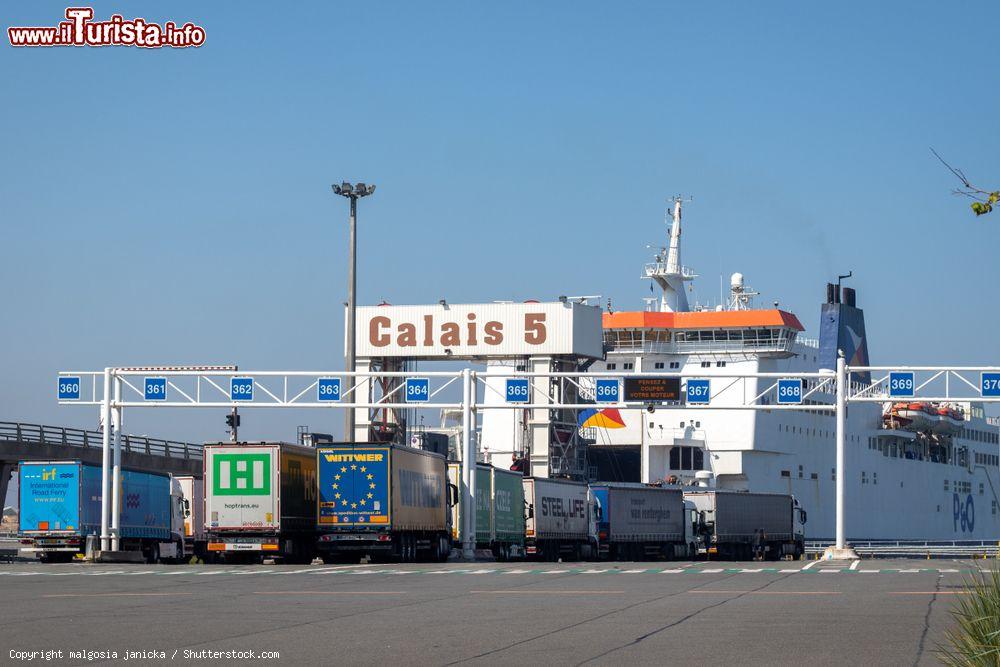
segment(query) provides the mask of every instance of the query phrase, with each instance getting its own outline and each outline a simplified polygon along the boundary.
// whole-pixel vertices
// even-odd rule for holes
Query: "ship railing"
[[[665,262],[653,262],[645,264],[644,268],[644,272],[646,276],[650,277],[658,275],[668,275],[668,264]],[[680,274],[685,278],[694,278],[698,276],[692,268],[687,266],[680,266]]]
[[[928,541],[914,540],[884,541],[848,541],[861,558],[884,558],[899,557],[922,558],[965,557],[973,558],[978,557],[1000,558],[1000,542],[987,540],[975,541]],[[806,541],[806,554],[821,554],[832,544],[832,540],[826,541]]]
[[[691,341],[643,342],[637,341],[632,343],[615,340],[605,341],[611,346],[615,352],[630,352],[660,354],[673,354],[696,353],[708,354],[717,353],[729,354],[736,353],[779,353],[784,354],[792,352],[792,343],[790,339],[765,342],[763,343],[748,340],[742,341]]]
[[[56,445],[87,448],[102,448],[102,433],[98,431],[34,424],[11,422],[0,422],[0,440],[46,445]],[[180,459],[202,460],[203,452],[202,445],[140,436],[123,434],[121,438],[123,452],[136,453]]]

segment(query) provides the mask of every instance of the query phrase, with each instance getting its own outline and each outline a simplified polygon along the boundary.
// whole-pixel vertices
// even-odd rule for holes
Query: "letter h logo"
[[[271,474],[270,453],[260,453],[258,454],[216,454],[213,458],[213,494],[218,495],[270,495]]]

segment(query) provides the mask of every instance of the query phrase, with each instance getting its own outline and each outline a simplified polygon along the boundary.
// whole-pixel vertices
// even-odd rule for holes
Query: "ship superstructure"
[[[724,489],[793,493],[809,514],[808,539],[825,539],[834,537],[835,439],[833,411],[726,410],[767,389],[766,380],[740,379],[738,390],[728,377],[713,379],[712,409],[596,409],[581,412],[576,437],[591,444],[581,465],[591,479],[706,485]],[[987,421],[980,403],[915,405],[855,403],[848,409],[846,503],[848,538],[858,540],[911,539],[942,540],[996,539],[1000,534],[1000,453],[997,423]],[[741,273],[732,274],[728,301],[713,308],[690,307],[684,286],[696,273],[681,264],[681,199],[672,201],[667,249],[645,266],[643,276],[661,287],[661,298],[647,300],[647,310],[603,313],[605,358],[590,365],[589,371],[627,374],[642,372],[676,373],[707,378],[748,373],[812,372],[834,368],[839,349],[855,367],[869,363],[864,315],[853,289],[829,284],[822,309],[818,340],[802,337],[805,328],[795,314],[778,308],[755,308],[755,293]],[[497,466],[519,458],[531,417],[516,411],[485,411],[481,447]],[[818,389],[805,402],[833,404],[833,394]],[[861,383],[870,379],[856,374],[849,381]]]

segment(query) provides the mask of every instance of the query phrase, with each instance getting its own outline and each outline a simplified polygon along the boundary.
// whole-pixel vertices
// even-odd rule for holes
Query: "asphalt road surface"
[[[427,565],[285,566],[169,566],[0,564],[0,663],[13,664],[21,652],[62,650],[63,656],[45,664],[122,664],[126,651],[163,651],[130,660],[128,664],[399,664],[412,665],[495,664],[594,665],[713,664],[937,664],[936,650],[952,620],[948,610],[961,593],[962,578],[989,561],[866,560],[853,562],[536,564],[454,563]],[[118,652],[118,660],[103,660],[100,652]],[[257,653],[245,660],[226,651]],[[263,651],[278,655],[261,659]]]

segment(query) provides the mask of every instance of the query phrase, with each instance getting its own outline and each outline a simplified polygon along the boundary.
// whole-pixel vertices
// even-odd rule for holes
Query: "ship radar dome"
[[[731,288],[739,288],[743,287],[744,283],[744,278],[743,274],[737,272],[732,274],[731,279]]]

